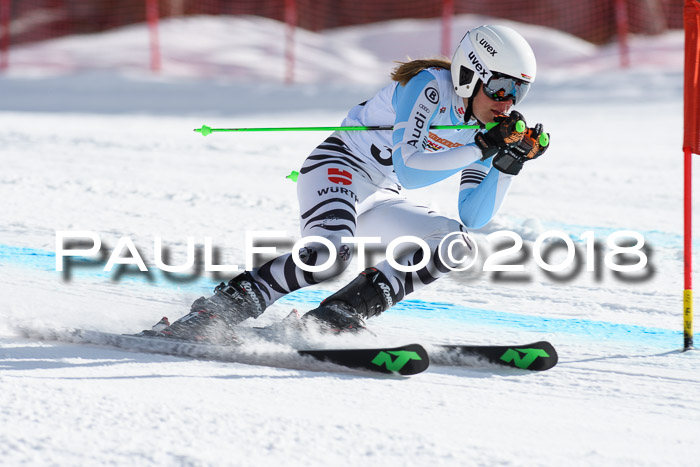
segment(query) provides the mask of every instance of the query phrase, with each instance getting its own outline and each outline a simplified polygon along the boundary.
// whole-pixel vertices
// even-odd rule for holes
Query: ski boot
[[[222,344],[235,342],[236,338],[233,330],[234,326],[251,317],[257,318],[265,309],[265,302],[249,273],[246,272],[230,280],[228,284],[222,283],[215,288],[214,295],[208,298],[200,297],[192,304],[190,312],[171,324],[165,317],[150,330],[143,331],[143,335],[172,338],[183,340]]]
[[[317,308],[306,313],[301,319],[307,321],[313,321],[319,325],[323,331],[336,333],[361,331],[366,329],[364,320],[380,314],[398,301],[388,280],[382,272],[374,268],[368,268],[350,283],[340,290],[324,300]]]

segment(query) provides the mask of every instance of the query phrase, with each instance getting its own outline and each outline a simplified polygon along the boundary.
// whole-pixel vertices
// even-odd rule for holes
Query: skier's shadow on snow
[[[168,357],[163,355],[150,355],[130,354],[109,349],[92,347],[85,345],[76,346],[70,345],[53,344],[37,346],[34,342],[25,346],[0,348],[0,371],[16,371],[49,369],[103,367],[112,365],[132,363],[144,363],[161,361],[159,357]]]
[[[513,368],[510,368],[495,364],[491,365],[482,362],[479,366],[469,367],[445,366],[431,364],[430,369],[426,372],[450,376],[455,376],[461,378],[483,379],[497,377],[532,377],[537,376],[540,372],[536,372]],[[454,385],[460,386],[458,383]]]
[[[244,363],[223,362],[215,359],[196,359],[160,354],[147,354],[84,344],[64,344],[36,346],[36,342],[23,346],[0,348],[0,371],[5,373],[38,370],[95,368],[137,363],[154,363],[207,362],[238,366]],[[386,375],[345,369],[337,371],[327,370],[312,370],[290,366],[271,367],[260,365],[245,365],[246,370],[260,368],[260,372],[251,372],[247,374],[215,375],[197,375],[176,373],[174,367],[168,367],[168,374],[83,376],[47,375],[36,376],[36,378],[71,380],[104,380],[174,378],[239,379],[247,379],[261,377],[268,379],[299,379],[298,371],[304,371],[303,378],[327,378],[330,373],[336,378],[343,379],[371,378],[376,379],[407,380],[409,377],[397,375]],[[281,375],[269,375],[269,368],[294,371],[296,373]]]
[[[648,358],[661,357],[679,354],[680,355],[685,353],[682,349],[675,349],[673,350],[657,353],[638,354],[634,355],[627,354],[607,355],[577,360],[559,360],[558,365],[563,366],[574,363],[582,363],[598,361],[615,360],[617,359],[624,360],[639,358]],[[606,369],[597,368],[589,370],[600,371],[611,371]],[[693,352],[697,352],[694,349]]]

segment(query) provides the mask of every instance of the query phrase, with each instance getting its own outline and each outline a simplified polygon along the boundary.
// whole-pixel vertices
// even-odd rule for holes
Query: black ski
[[[327,365],[317,364],[309,364],[309,360],[299,357],[312,357],[320,362],[327,362],[343,367],[387,374],[413,375],[426,370],[430,364],[427,352],[422,346],[415,344],[396,347],[365,349],[358,348],[348,349],[295,349],[265,352],[254,349],[249,351],[242,345],[216,345],[159,337],[117,334],[78,329],[67,331],[43,331],[23,329],[26,337],[63,342],[111,346],[138,352],[160,354],[190,358],[275,367],[305,369],[316,371],[328,369]]]
[[[436,346],[443,351],[433,356],[433,361],[437,364],[457,366],[474,366],[481,362],[533,371],[544,371],[550,369],[558,363],[558,355],[553,345],[545,341],[524,345],[499,346],[465,345],[442,345]]]
[[[332,349],[310,350],[298,350],[298,354],[311,356],[319,360],[326,361],[348,367],[383,373],[397,373],[403,375],[412,375],[422,372],[429,367],[429,356],[423,347],[417,344],[410,344],[404,346],[392,348],[358,349]]]

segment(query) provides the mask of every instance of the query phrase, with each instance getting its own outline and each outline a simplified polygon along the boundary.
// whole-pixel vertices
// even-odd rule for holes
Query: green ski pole
[[[311,127],[289,127],[247,128],[212,128],[204,124],[201,128],[194,129],[194,131],[200,133],[205,136],[215,132],[262,132],[285,131],[365,131],[388,130],[394,130],[393,125],[363,126],[333,126]],[[482,125],[434,125],[429,128],[439,130],[444,129],[481,129]],[[498,124],[492,122],[485,125],[487,130],[492,128]]]

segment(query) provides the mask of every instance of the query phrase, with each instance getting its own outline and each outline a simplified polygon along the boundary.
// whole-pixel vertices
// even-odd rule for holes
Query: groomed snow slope
[[[164,23],[165,73],[157,78],[140,71],[147,55],[135,49],[145,35],[142,25],[96,36],[63,39],[16,50],[10,75],[0,79],[2,102],[0,196],[3,201],[0,251],[0,458],[7,464],[223,465],[696,465],[700,456],[700,358],[697,353],[680,353],[682,270],[682,32],[631,41],[633,69],[618,71],[614,48],[597,49],[560,33],[525,25],[519,27],[532,43],[541,65],[537,83],[521,110],[531,123],[541,121],[552,135],[552,147],[544,157],[525,166],[496,220],[474,235],[485,245],[485,235],[503,228],[520,234],[530,247],[540,233],[554,228],[572,236],[583,255],[582,232],[592,231],[601,242],[618,229],[639,231],[647,241],[650,261],[642,273],[620,278],[600,263],[596,272],[567,270],[554,279],[541,271],[530,256],[519,258],[527,271],[500,279],[478,271],[447,276],[369,323],[378,337],[346,337],[326,343],[333,346],[397,343],[525,343],[546,338],[559,349],[560,365],[540,375],[508,370],[434,367],[412,378],[381,377],[199,361],[21,338],[17,327],[44,329],[77,327],[114,332],[135,332],[165,316],[182,316],[194,298],[208,293],[217,279],[207,276],[176,281],[155,270],[149,275],[133,270],[117,278],[85,263],[72,268],[70,281],[55,270],[55,231],[90,230],[99,234],[108,255],[121,236],[129,236],[152,266],[154,236],[162,236],[175,265],[185,261],[186,237],[212,237],[226,264],[243,264],[246,230],[284,230],[295,240],[298,234],[295,185],[285,178],[326,135],[310,133],[212,135],[205,139],[191,131],[201,126],[339,125],[348,107],[367,98],[384,83],[392,61],[427,54],[435,21],[402,21],[319,34],[299,33],[300,85],[282,87],[282,53],[270,45],[282,26],[263,19],[195,18]],[[293,306],[305,310],[356,275],[353,265],[341,278],[295,293],[277,303],[252,325],[268,324],[285,316]],[[456,217],[457,178],[407,195]],[[484,18],[462,17],[456,31],[481,23]],[[233,26],[246,29],[246,34],[228,35]],[[332,62],[352,63],[352,73]],[[51,57],[56,66],[37,66]]]

